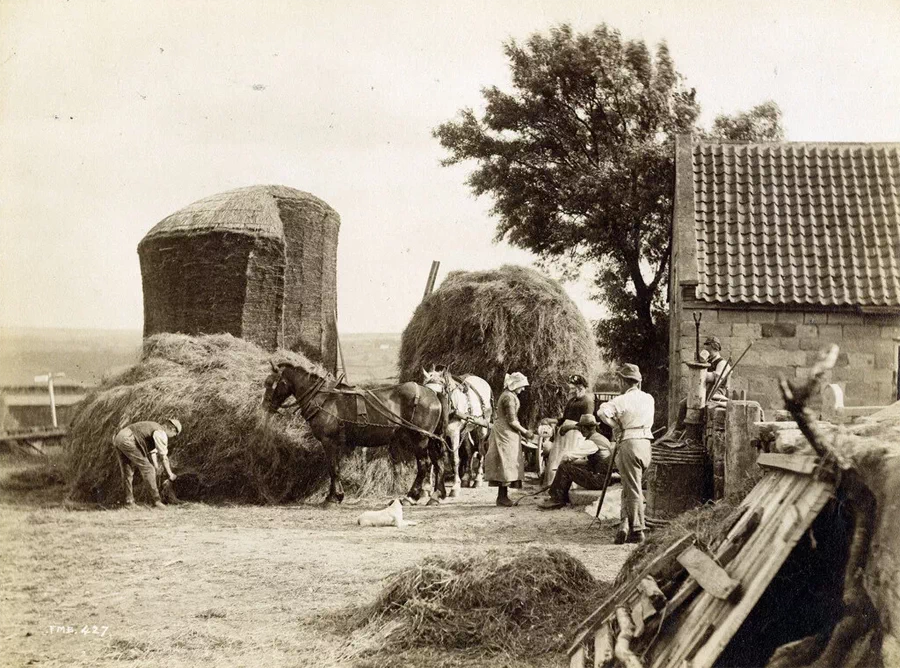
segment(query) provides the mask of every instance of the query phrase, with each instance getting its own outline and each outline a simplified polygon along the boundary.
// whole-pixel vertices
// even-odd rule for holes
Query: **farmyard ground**
[[[612,545],[613,529],[608,521],[599,531],[586,514],[572,510],[541,512],[530,498],[512,510],[494,507],[492,489],[464,490],[462,498],[435,508],[409,508],[405,518],[420,522],[408,528],[360,529],[354,521],[362,510],[380,507],[386,499],[368,499],[327,510],[312,504],[272,507],[185,505],[164,510],[75,511],[64,508],[59,491],[23,494],[4,487],[0,496],[0,635],[3,666],[187,668],[338,666],[381,666],[385,659],[367,659],[347,647],[359,648],[335,619],[351,607],[372,601],[386,576],[427,556],[476,555],[493,548],[513,552],[530,545],[558,547],[579,558],[598,579],[611,581],[632,548]],[[394,665],[522,665],[499,656],[489,660],[479,654],[447,656],[427,648],[395,659]]]

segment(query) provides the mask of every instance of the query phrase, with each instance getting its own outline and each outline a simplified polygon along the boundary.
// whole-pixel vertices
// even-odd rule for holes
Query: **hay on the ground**
[[[558,283],[533,269],[508,265],[497,270],[473,272],[452,271],[437,290],[419,305],[402,335],[399,363],[401,380],[422,381],[422,368],[445,364],[456,374],[470,373],[480,376],[490,383],[496,393],[502,390],[504,374],[519,371],[529,378],[531,386],[523,395],[520,417],[527,425],[535,425],[540,417],[560,415],[565,405],[566,376],[575,373],[583,375],[592,383],[599,364],[599,355],[591,329],[580,311]]]
[[[323,451],[298,413],[287,411],[268,416],[260,407],[270,359],[308,366],[312,363],[299,354],[279,350],[274,356],[253,344],[229,335],[190,336],[178,334],[159,334],[145,340],[142,362],[104,384],[84,400],[70,426],[70,454],[68,472],[71,499],[110,505],[124,500],[121,476],[112,440],[119,429],[133,421],[179,418],[185,431],[171,442],[171,458],[176,474],[183,474],[183,482],[176,481],[176,492],[187,491],[192,498],[260,503],[281,503],[302,499],[315,492],[328,477]],[[403,473],[395,469],[384,451],[376,454],[358,453],[348,463],[348,493],[394,492]],[[139,477],[135,482],[135,494],[146,494]]]
[[[360,635],[378,639],[376,648],[368,647],[369,652],[388,653],[426,647],[454,650],[463,649],[530,657],[563,650],[575,626],[605,594],[607,584],[596,581],[580,561],[560,550],[531,547],[514,555],[494,550],[478,557],[453,559],[430,557],[391,576],[375,602],[359,611],[355,618],[356,631],[349,644],[362,645]]]

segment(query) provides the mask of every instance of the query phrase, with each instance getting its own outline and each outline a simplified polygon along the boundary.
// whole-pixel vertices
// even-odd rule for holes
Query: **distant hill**
[[[104,378],[118,373],[137,362],[141,353],[142,333],[138,330],[104,330],[0,328],[0,385],[32,384],[34,376],[49,372],[64,372],[70,381],[95,384]],[[356,333],[340,335],[349,380],[353,383],[388,381],[396,377],[400,334]]]

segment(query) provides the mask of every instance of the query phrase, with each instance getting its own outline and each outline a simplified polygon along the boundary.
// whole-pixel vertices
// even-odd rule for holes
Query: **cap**
[[[175,418],[169,418],[168,421],[172,424],[175,429],[175,436],[179,435],[182,431],[182,426],[179,420]]]
[[[721,342],[719,338],[715,336],[707,336],[704,342],[704,346],[711,345],[717,350],[721,350]]]
[[[638,381],[642,381],[642,376],[638,366],[634,364],[624,363],[617,371],[617,375],[624,378]]]
[[[582,414],[577,424],[578,427],[587,427],[596,428],[598,424],[596,419],[593,414],[587,413],[586,414]]]
[[[587,387],[588,385],[587,381],[582,375],[578,374],[572,374],[567,379],[569,384],[579,385],[583,387]]]

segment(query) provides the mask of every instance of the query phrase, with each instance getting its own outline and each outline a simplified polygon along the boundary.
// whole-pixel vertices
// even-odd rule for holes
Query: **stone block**
[[[883,350],[882,346],[893,347],[892,342],[883,339],[860,336],[854,337],[845,337],[837,343],[842,351],[851,352],[865,352],[874,353],[879,350]]]
[[[873,338],[880,338],[880,327],[875,327],[867,325],[843,325],[843,335],[844,339]]]
[[[725,427],[724,452],[724,488],[720,494],[717,488],[715,498],[724,497],[734,502],[740,502],[739,492],[746,487],[747,479],[756,475],[756,462],[758,454],[750,436],[751,427],[762,419],[762,409],[758,402],[744,401],[732,401],[727,405]]]
[[[795,339],[798,343],[798,347],[800,350],[815,351],[825,348],[827,348],[829,341],[826,341],[820,338],[799,338]]]
[[[777,322],[775,323],[768,323],[761,325],[761,336],[764,338],[786,338],[796,336],[798,324],[783,322]]]
[[[746,311],[738,310],[727,310],[723,309],[718,311],[718,323],[748,323],[748,315]]]
[[[848,357],[848,365],[857,368],[874,368],[875,364],[875,353],[847,352],[849,353],[838,353],[841,354],[846,354]]]
[[[878,383],[869,382],[865,380],[861,381],[848,380],[844,389],[844,398],[846,406],[868,406],[885,405],[890,402],[890,398],[884,394]]]
[[[853,325],[862,323],[862,316],[858,314],[846,312],[835,312],[827,314],[827,324]]]
[[[818,325],[827,323],[827,314],[818,312],[805,312],[803,320],[804,324]]]
[[[776,323],[804,323],[804,313],[796,311],[778,311],[776,317]]]
[[[821,325],[817,326],[819,338],[825,342],[839,343],[843,337],[843,325],[829,324],[827,325]]]
[[[814,338],[818,337],[818,326],[814,325],[806,324],[798,324],[796,330],[795,336],[802,338]]]
[[[777,315],[775,311],[765,310],[752,310],[747,312],[748,318],[748,322],[753,323],[769,323],[776,322]]]
[[[885,350],[880,348],[874,352],[875,360],[875,367],[882,369],[889,369],[893,370],[897,368],[898,358],[898,352],[894,349],[889,349]]]
[[[741,337],[749,339],[756,339],[761,337],[762,333],[762,329],[770,324],[750,324],[736,323],[732,325],[732,337]]]
[[[843,381],[857,383],[865,383],[872,377],[872,369],[847,366],[833,369],[833,379],[838,382]]]
[[[895,339],[900,339],[900,326],[880,326],[880,334],[881,338],[886,339],[894,340]]]

